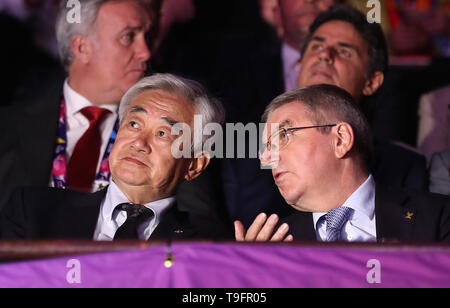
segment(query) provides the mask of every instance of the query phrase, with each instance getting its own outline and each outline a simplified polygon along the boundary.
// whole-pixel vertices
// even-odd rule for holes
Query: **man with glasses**
[[[388,190],[377,184],[370,172],[369,164],[372,153],[372,138],[369,125],[356,102],[350,94],[335,86],[322,84],[303,87],[279,96],[267,107],[263,117],[266,128],[263,135],[264,150],[260,157],[262,163],[271,167],[274,180],[285,201],[297,211],[279,223],[276,215],[268,218],[266,214],[260,214],[247,232],[238,220],[235,224],[237,241],[282,241],[303,240],[331,242],[338,241],[360,242],[411,241],[450,241],[450,199],[442,196],[412,191]]]

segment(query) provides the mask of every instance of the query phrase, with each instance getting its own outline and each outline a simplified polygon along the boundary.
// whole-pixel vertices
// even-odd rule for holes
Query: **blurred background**
[[[229,122],[258,122],[264,108],[278,93],[271,93],[263,88],[248,88],[249,79],[259,78],[262,86],[265,82],[277,82],[272,73],[280,47],[279,30],[273,11],[276,0],[146,0],[160,9],[161,14],[155,24],[154,31],[149,38],[152,44],[151,72],[170,72],[198,80],[223,101],[227,109]],[[381,138],[401,143],[427,156],[450,147],[450,0],[381,0],[381,19],[390,50],[390,67],[385,83],[378,93],[364,102],[364,109],[376,135]],[[47,72],[60,68],[54,28],[56,9],[61,0],[0,0],[0,27],[2,42],[0,53],[1,68],[3,72],[0,107],[12,105],[18,98],[31,93],[23,93],[23,85],[34,79],[45,78]],[[366,1],[358,0],[336,1],[345,2],[367,13]],[[254,66],[267,67],[267,74],[251,75]]]

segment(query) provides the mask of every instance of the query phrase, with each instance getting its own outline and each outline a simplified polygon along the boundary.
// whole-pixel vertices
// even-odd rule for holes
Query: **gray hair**
[[[262,118],[262,123],[267,123],[268,119],[276,110],[285,105],[295,102],[302,104],[306,108],[309,119],[313,121],[315,125],[321,125],[336,124],[342,122],[348,123],[354,131],[355,139],[354,146],[354,150],[359,154],[363,161],[364,167],[368,169],[370,165],[373,153],[373,138],[369,124],[359,105],[349,93],[337,86],[321,84],[322,85],[315,85],[299,88],[281,95],[273,100],[267,107]],[[316,128],[322,133],[326,134],[330,132],[331,128],[328,127],[324,128]]]
[[[80,9],[81,21],[80,23],[74,22],[68,22],[67,17],[72,8],[67,6],[67,1],[61,1],[58,12],[56,22],[56,35],[58,44],[58,48],[61,61],[66,70],[68,70],[75,57],[71,47],[73,36],[80,35],[86,36],[91,35],[94,31],[95,24],[101,7],[106,3],[116,1],[125,1],[123,0],[78,0],[81,4]],[[144,7],[148,7],[140,0],[132,0],[137,2]]]
[[[225,110],[223,106],[218,100],[211,96],[208,92],[202,85],[195,81],[169,74],[156,74],[149,77],[143,78],[131,88],[127,92],[122,99],[119,110],[119,117],[121,122],[124,118],[131,103],[141,94],[146,91],[153,90],[160,90],[177,95],[185,99],[192,104],[195,110],[195,115],[201,115],[203,120],[202,131],[204,126],[212,123],[216,123],[222,125],[225,123]],[[194,151],[202,150],[204,143],[211,137],[203,135],[203,131],[196,132],[193,134],[200,134],[202,138],[201,144],[194,144]]]

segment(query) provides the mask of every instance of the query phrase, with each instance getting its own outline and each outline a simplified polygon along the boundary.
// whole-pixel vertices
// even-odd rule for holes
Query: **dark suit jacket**
[[[376,190],[375,210],[376,218],[376,229],[378,242],[402,241],[426,242],[445,241],[450,241],[450,198],[441,195],[431,194],[409,190],[399,191],[389,190],[377,185]],[[296,211],[295,213],[281,221],[280,224],[284,223],[288,223],[290,227],[290,234],[294,235],[295,240],[303,241],[316,241],[316,234],[314,226],[312,213]]]
[[[0,101],[0,106],[6,106],[11,104],[20,90],[25,77],[32,72],[42,69],[49,69],[58,65],[57,61],[38,48],[34,42],[30,27],[23,22],[3,12],[0,12],[0,36],[9,44],[4,44],[0,50],[0,66],[4,77],[0,85],[0,93],[2,93],[2,98]]]
[[[41,76],[41,82],[37,82],[37,78],[31,77],[24,95],[20,100],[13,105],[0,111],[0,131],[1,136],[0,149],[0,210],[16,187],[29,186],[47,187],[49,183],[55,147],[60,104],[65,74],[62,70],[56,70]]]
[[[77,239],[92,240],[99,216],[101,203],[106,195],[106,189],[93,194],[86,194],[65,190],[49,188],[23,188],[15,191],[11,200],[0,215],[0,238],[11,240],[12,239]],[[220,224],[209,216],[204,216],[180,210],[177,204],[164,215],[160,223],[153,233],[150,239],[222,239],[233,238],[228,229],[223,229]]]
[[[27,90],[13,106],[0,110],[0,211],[7,202],[15,189],[21,187],[48,187],[52,168],[52,162],[54,155],[60,108],[60,101],[63,90],[63,86],[66,75],[62,68],[46,72],[35,72],[36,75],[29,76],[27,83]],[[221,178],[212,176],[210,166],[197,180],[181,183],[177,197],[180,209],[185,209],[191,212],[206,216],[210,215],[221,221],[223,225],[229,225],[228,215],[222,203],[216,201],[215,198],[220,198],[215,188],[220,184],[213,185]],[[211,164],[214,165],[214,159]]]

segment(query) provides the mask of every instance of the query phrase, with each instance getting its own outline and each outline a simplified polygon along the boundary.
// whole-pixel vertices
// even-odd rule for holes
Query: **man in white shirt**
[[[93,194],[84,194],[66,190],[42,188],[21,189],[16,192],[0,216],[0,236],[6,239],[90,239],[104,241],[126,239],[131,240],[204,238],[205,239],[227,237],[227,228],[223,228],[212,216],[181,210],[177,203],[176,196],[177,189],[182,182],[194,180],[204,171],[211,160],[204,148],[209,136],[198,138],[192,134],[194,130],[194,117],[200,114],[204,125],[215,123],[223,124],[225,116],[222,105],[214,99],[197,83],[170,75],[157,74],[143,79],[130,89],[122,100],[120,112],[120,127],[115,144],[110,155],[112,182],[108,188]],[[188,140],[189,144],[186,157],[177,158],[176,146],[180,136],[173,133],[178,124],[183,124],[183,140]]]
[[[147,35],[157,16],[142,0],[109,0],[99,1],[87,0],[82,3],[80,12],[82,17],[82,23],[73,22],[67,17],[73,8],[67,8],[64,1],[60,5],[56,28],[60,56],[67,74],[46,72],[31,82],[24,98],[8,109],[0,113],[1,123],[7,128],[3,134],[7,137],[0,147],[0,182],[3,193],[0,199],[0,208],[15,187],[22,186],[46,186],[75,189],[88,192],[97,191],[108,185],[110,177],[108,158],[118,130],[118,106],[124,93],[144,75],[150,55]],[[22,123],[19,127],[16,123]]]

